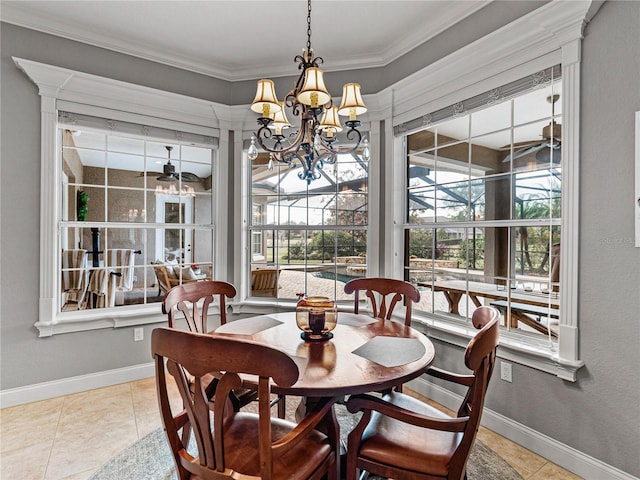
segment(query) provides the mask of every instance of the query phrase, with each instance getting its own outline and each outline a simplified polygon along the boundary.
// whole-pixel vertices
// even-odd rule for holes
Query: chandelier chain
[[[308,0],[308,5],[307,26],[307,52],[311,52],[311,0]]]

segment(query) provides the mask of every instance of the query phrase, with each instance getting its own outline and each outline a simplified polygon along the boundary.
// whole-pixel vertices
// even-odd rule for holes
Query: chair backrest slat
[[[168,316],[168,324],[170,328],[175,328],[175,319],[174,315],[176,309],[182,313],[190,331],[201,333],[207,333],[207,320],[209,307],[217,297],[220,309],[220,324],[226,324],[226,304],[225,299],[236,297],[236,288],[228,282],[206,280],[175,286],[164,297],[161,310]]]

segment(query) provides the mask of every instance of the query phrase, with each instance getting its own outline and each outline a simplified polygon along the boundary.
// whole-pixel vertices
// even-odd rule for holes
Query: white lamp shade
[[[268,79],[262,79],[258,81],[256,94],[251,106],[251,110],[264,116],[265,118],[282,109],[278,101],[275,92],[275,87],[273,81]]]
[[[327,103],[332,99],[324,83],[323,73],[321,69],[317,67],[311,67],[306,70],[304,83],[302,88],[297,97],[297,100],[301,103],[312,107],[313,108],[325,105]]]
[[[367,110],[361,95],[360,89],[360,85],[356,83],[348,83],[343,86],[343,94],[342,101],[338,110],[338,115],[349,116],[351,120],[355,120],[355,116],[358,115],[364,114]]]
[[[271,114],[270,117],[273,120],[269,127],[275,130],[276,134],[281,134],[283,128],[291,127],[291,125],[287,118],[283,101],[280,104],[281,109],[276,112]]]
[[[318,129],[328,130],[332,133],[342,131],[342,126],[341,126],[338,114],[338,108],[334,105],[327,109],[326,108],[320,124]]]

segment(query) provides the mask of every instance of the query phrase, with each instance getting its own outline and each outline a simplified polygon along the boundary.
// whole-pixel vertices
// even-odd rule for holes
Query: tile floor
[[[100,465],[135,441],[161,425],[156,398],[154,377],[143,380],[94,390],[0,410],[0,480],[87,480]],[[575,480],[580,478],[505,438],[481,427],[479,438],[498,453],[520,473],[525,480]],[[176,392],[176,407],[180,404]]]

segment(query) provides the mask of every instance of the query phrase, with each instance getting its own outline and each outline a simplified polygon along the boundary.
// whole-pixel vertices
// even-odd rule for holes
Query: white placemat
[[[362,326],[374,323],[378,321],[378,319],[360,314],[358,315],[352,313],[344,312],[338,312],[338,324],[346,325],[351,326]]]
[[[374,362],[386,367],[394,367],[404,365],[420,359],[425,353],[425,347],[418,339],[412,338],[404,338],[385,336],[377,336],[352,352],[353,353]]]
[[[265,316],[246,319],[235,320],[219,327],[214,331],[217,333],[222,333],[244,335],[252,335],[276,326],[284,323],[270,316],[266,315]]]

